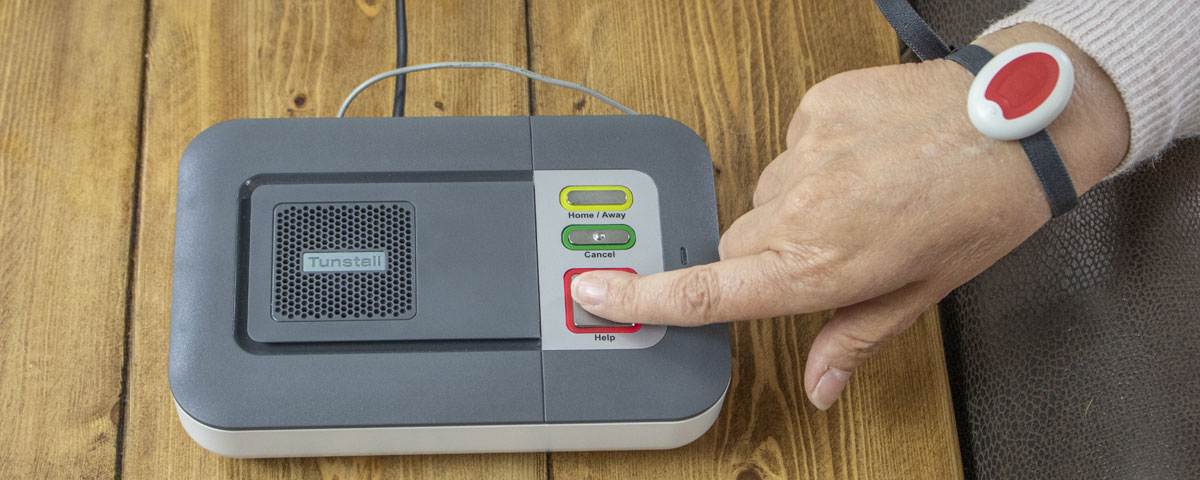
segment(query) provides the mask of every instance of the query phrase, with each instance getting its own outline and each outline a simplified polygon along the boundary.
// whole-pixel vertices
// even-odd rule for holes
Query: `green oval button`
[[[562,242],[565,247],[571,250],[626,250],[632,247],[637,239],[633,229],[626,225],[572,225],[565,228],[562,233]]]

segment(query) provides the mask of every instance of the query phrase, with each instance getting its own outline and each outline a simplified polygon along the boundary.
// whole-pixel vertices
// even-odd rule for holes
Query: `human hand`
[[[888,339],[910,326],[920,313],[1019,245],[1051,217],[1046,198],[1019,143],[990,140],[974,129],[965,112],[966,93],[973,77],[959,65],[941,60],[873,68],[839,74],[809,89],[793,117],[787,135],[787,149],[765,168],[753,197],[754,209],[735,221],[721,237],[720,262],[646,276],[608,270],[585,273],[573,281],[572,295],[587,311],[620,323],[695,325],[838,309],[812,343],[805,372],[805,389],[814,406],[826,410],[839,396],[853,371]],[[1068,107],[1049,129],[1080,194],[1096,184],[1118,164],[1128,148],[1129,121],[1119,94],[1105,73],[1075,45],[1046,26],[1022,24],[976,41],[994,53],[1021,42],[1040,41],[1055,44],[1068,53],[1076,67],[1076,89]]]

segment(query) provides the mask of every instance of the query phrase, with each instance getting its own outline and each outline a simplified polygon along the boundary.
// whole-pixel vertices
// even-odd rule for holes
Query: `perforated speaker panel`
[[[283,203],[275,207],[273,217],[272,317],[279,321],[381,320],[411,319],[415,314],[414,291],[414,217],[412,204],[405,202],[381,202],[377,203]],[[382,251],[386,256],[386,266],[377,271],[305,271],[303,264],[305,254],[323,255],[354,252],[376,255]]]

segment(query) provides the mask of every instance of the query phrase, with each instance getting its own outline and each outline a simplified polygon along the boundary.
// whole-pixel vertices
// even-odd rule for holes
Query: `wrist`
[[[979,38],[974,43],[996,54],[1015,45],[1028,42],[1044,42],[1060,47],[1070,58],[1075,70],[1075,87],[1071,99],[1062,113],[1047,129],[1053,139],[1079,194],[1084,193],[1114,170],[1121,162],[1129,147],[1129,119],[1119,92],[1112,81],[1094,60],[1068,39],[1049,27],[1033,23],[1023,23]]]

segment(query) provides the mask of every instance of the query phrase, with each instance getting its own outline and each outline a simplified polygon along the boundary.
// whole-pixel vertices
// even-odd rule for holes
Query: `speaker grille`
[[[280,204],[274,209],[273,318],[282,321],[368,320],[409,319],[415,314],[413,275],[414,253],[412,204],[405,202],[383,202],[379,203],[302,203]],[[304,272],[302,266],[303,254],[314,252],[382,252],[386,252],[386,270],[350,272]]]

